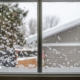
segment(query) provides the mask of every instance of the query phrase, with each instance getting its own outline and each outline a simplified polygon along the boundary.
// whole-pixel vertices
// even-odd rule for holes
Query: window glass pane
[[[43,28],[42,39],[43,39],[42,42],[43,51],[42,52],[44,65],[43,70],[43,72],[80,72],[80,35],[79,37],[80,33],[80,2],[43,2],[42,5],[42,23],[43,21],[42,30]]]
[[[27,41],[28,37],[36,33],[37,31],[37,3],[31,2],[20,2],[18,3],[0,3],[0,72],[37,72],[37,45],[36,47],[37,43],[35,42],[34,42],[29,45],[29,41]]]

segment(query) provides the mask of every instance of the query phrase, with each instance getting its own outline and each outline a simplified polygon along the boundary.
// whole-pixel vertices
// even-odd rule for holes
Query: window
[[[32,3],[32,0],[31,0],[28,2],[24,0],[23,2],[15,2],[11,4],[11,2],[6,2],[0,3],[0,24],[1,22],[0,31],[0,54],[1,52],[0,59],[0,72],[20,72],[21,73],[26,72],[28,75],[28,72],[42,72],[40,73],[49,72],[59,72],[57,73],[64,72],[79,72],[79,67],[80,69],[79,62],[79,55],[80,57],[79,50],[80,45],[79,40],[79,31],[80,21],[79,16],[80,18],[80,12],[79,8],[80,6],[80,2],[55,2],[51,0],[50,1],[52,2],[46,2],[48,0],[41,0],[45,2],[34,0]],[[10,10],[8,9],[11,8]],[[13,23],[14,21],[14,25]],[[37,28],[38,26],[38,30]],[[24,42],[24,46],[23,44]]]
[[[42,46],[43,44],[44,58],[44,63],[45,67],[43,68],[43,72],[80,72],[79,70],[80,66],[80,48],[79,50],[80,46],[79,36],[80,32],[79,30],[80,28],[80,20],[79,22],[80,16],[80,9],[79,11],[80,6],[80,2],[43,2],[42,4],[43,18],[42,16],[43,24],[42,26],[43,30],[43,34],[42,32],[43,39]]]

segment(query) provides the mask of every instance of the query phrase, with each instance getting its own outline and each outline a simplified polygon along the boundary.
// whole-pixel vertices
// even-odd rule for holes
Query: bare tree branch
[[[50,16],[52,17],[48,16],[44,18],[43,23],[43,30],[47,30],[45,29],[53,27],[57,25],[59,21],[59,18],[58,18],[54,16]]]
[[[32,35],[36,33],[37,31],[37,21],[33,19],[32,18],[29,22],[30,34]]]

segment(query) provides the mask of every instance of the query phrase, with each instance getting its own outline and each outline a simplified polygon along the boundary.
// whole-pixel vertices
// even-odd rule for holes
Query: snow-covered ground
[[[25,58],[27,57],[22,58],[18,58],[17,61],[24,60],[35,59],[37,59],[37,56],[33,56],[35,57],[29,57]]]
[[[16,68],[10,67],[2,67],[2,70],[0,67],[0,73],[3,72],[17,72],[15,73],[20,72],[37,72],[37,68],[32,68],[28,69],[30,68],[20,67],[18,68],[14,67]]]
[[[43,68],[43,72],[65,72],[63,73],[70,72],[75,72],[73,73],[77,72],[75,73],[80,72],[80,67],[60,67],[62,68],[55,67],[57,68],[50,67],[46,67],[48,68]]]
[[[56,68],[50,67],[45,68],[47,67],[43,67],[42,69],[43,71],[41,72],[45,73],[49,72],[50,73],[57,73],[55,72],[61,73],[59,72],[64,73],[69,73],[67,72],[71,73],[69,72],[75,73],[79,72],[78,73],[80,72],[80,67],[64,67],[58,68],[57,66]],[[29,72],[32,73],[32,72],[36,73],[35,72],[37,73],[37,68],[27,68],[21,67],[17,68],[7,67],[8,68],[4,67],[3,66],[2,70],[0,66],[0,73],[5,72],[9,72],[13,73],[16,72],[14,73],[21,72],[19,73],[23,72],[27,72],[25,73]]]

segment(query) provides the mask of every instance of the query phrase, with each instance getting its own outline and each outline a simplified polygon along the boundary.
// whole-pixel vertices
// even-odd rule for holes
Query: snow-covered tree
[[[19,8],[18,4],[5,3],[1,3],[3,4],[0,4],[0,54],[2,54],[4,55],[0,57],[3,57],[3,65],[6,61],[6,65],[8,62],[8,64],[12,64],[10,63],[15,64],[13,62],[15,59],[15,57],[12,56],[15,56],[14,48],[17,46],[21,47],[25,44],[26,40],[25,42],[24,37],[20,29],[20,28],[24,27],[23,20],[27,15],[28,11],[24,11],[23,9]],[[11,61],[12,58],[14,58],[14,60]],[[8,57],[5,57],[6,56]]]

